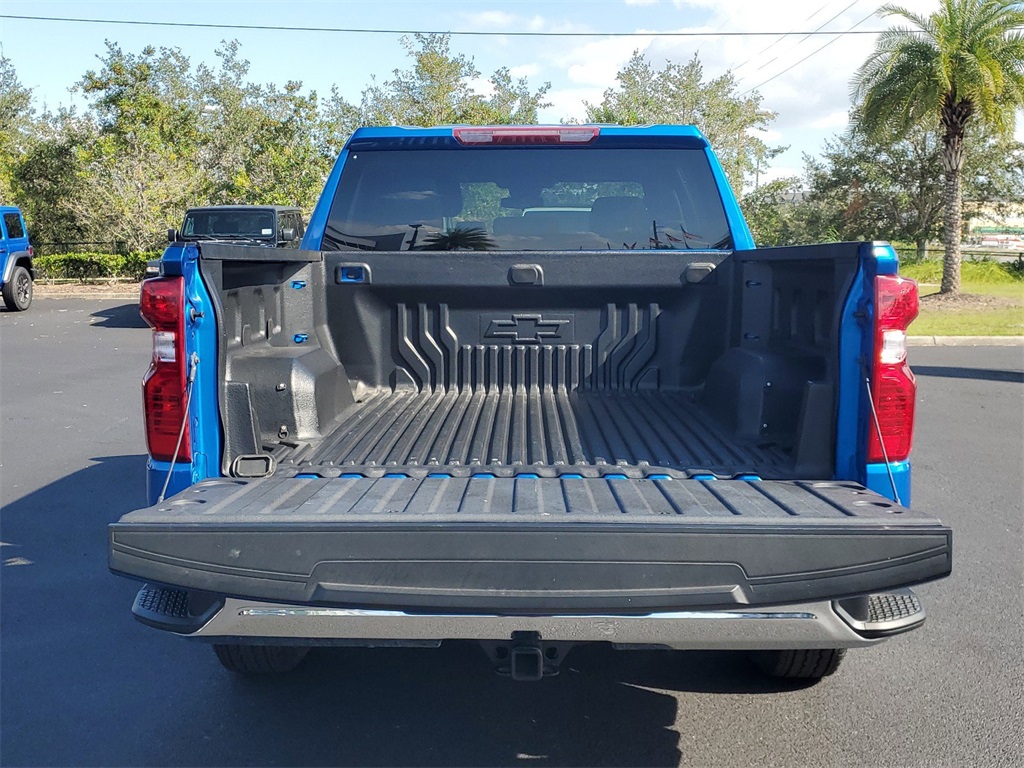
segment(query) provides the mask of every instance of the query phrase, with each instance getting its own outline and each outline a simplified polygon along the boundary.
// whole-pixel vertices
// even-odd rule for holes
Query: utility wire
[[[772,42],[740,64],[733,68],[734,73],[735,72],[750,63],[786,38],[794,33],[786,33]],[[827,0],[820,7],[805,20],[805,22],[809,21],[819,14],[832,0]]]
[[[740,94],[741,97],[746,95],[756,90],[793,69],[837,41],[841,35],[837,35],[836,37],[828,41],[803,58],[797,61],[785,69],[779,72]],[[872,12],[853,25],[845,34],[857,34],[853,29],[863,23],[875,15],[875,11]]]
[[[855,0],[840,11],[817,27],[813,32],[804,34],[794,45],[790,50],[795,50],[798,46],[809,38],[813,34],[820,33],[823,28],[830,23],[849,10],[862,0]],[[778,59],[778,56],[756,68],[755,70],[744,77],[749,77],[757,72],[762,70]],[[791,33],[787,36],[793,36],[802,33]],[[871,15],[875,15],[873,11]]]
[[[432,30],[374,28],[313,27],[208,23],[57,17],[5,14],[0,14],[0,19],[91,24],[109,24],[160,27],[271,31],[282,32],[317,32],[328,33],[406,35],[416,34],[433,35],[495,37],[735,37],[785,36],[790,35],[822,36],[865,35],[879,34],[885,30],[808,31],[729,31],[621,32],[558,32],[512,31]]]

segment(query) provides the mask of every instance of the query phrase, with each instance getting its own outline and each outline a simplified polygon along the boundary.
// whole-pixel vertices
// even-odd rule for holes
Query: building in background
[[[1024,251],[1024,205],[1016,204],[967,204],[973,212],[967,220],[967,241],[971,244],[983,247]]]

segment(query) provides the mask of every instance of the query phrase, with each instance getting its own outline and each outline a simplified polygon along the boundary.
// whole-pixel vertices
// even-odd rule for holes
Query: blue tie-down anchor
[[[305,343],[308,339],[308,334],[304,333],[297,333],[293,335],[293,342],[297,344],[301,344]]]
[[[303,289],[306,285],[306,281],[302,280],[292,280],[291,283],[291,288],[298,290]]]
[[[360,265],[342,265],[338,267],[337,275],[339,283],[362,283],[367,282],[367,271],[365,267]]]

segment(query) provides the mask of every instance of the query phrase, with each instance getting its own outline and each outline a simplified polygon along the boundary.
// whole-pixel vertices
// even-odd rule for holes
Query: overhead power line
[[[734,73],[753,61],[794,33],[788,33],[775,40],[740,64],[733,68]],[[805,22],[810,21],[828,6],[831,0],[826,0],[815,12],[805,19]],[[819,30],[833,19],[822,23],[817,29]]]
[[[823,36],[864,35],[879,34],[885,30],[809,31],[694,31],[656,32],[557,32],[523,31],[445,30],[429,30],[374,28],[314,27],[242,24],[225,24],[211,23],[82,18],[0,14],[0,19],[51,22],[185,28],[290,32],[313,32],[349,34],[409,35],[413,34],[492,37],[678,37],[753,37],[787,35],[814,35]]]
[[[826,42],[806,56],[800,59],[781,71],[763,81],[757,85],[744,91],[740,96],[744,96],[758,89],[793,69],[837,41],[841,35],[836,35],[836,37]],[[846,34],[856,34],[855,28],[875,15],[874,11],[854,24]]]
[[[805,33],[789,50],[794,50],[811,37],[812,34],[818,33],[827,25],[849,10],[862,0],[853,0],[851,3],[820,25],[810,33]],[[779,57],[776,57],[758,67],[749,75],[743,77],[748,77],[768,67],[774,61]],[[802,33],[793,33],[788,36],[794,36]],[[768,46],[770,49],[774,43]]]

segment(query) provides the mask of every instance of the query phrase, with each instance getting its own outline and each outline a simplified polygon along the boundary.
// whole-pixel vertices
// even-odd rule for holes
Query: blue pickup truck
[[[109,567],[143,583],[132,610],[140,622],[212,645],[225,668],[246,674],[289,670],[315,645],[430,645],[449,640],[478,640],[497,671],[523,681],[555,674],[568,651],[580,644],[753,652],[766,674],[814,680],[835,672],[845,652],[921,626],[925,610],[910,588],[951,571],[951,530],[909,505],[915,382],[906,360],[906,330],[918,311],[917,285],[899,277],[893,248],[872,242],[757,249],[709,143],[693,126],[508,126],[504,127],[362,128],[351,136],[329,177],[299,250],[200,242],[172,245],[163,256],[163,275],[143,283],[140,308],[153,333],[153,358],[143,386],[151,503],[109,527]]]
[[[12,206],[0,206],[0,293],[7,308],[13,311],[25,311],[31,304],[33,292],[34,269],[33,262],[34,250],[30,244],[26,225],[20,210]]]

